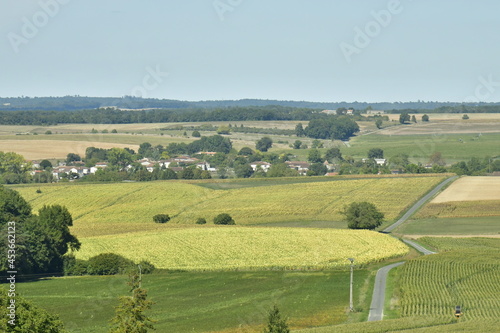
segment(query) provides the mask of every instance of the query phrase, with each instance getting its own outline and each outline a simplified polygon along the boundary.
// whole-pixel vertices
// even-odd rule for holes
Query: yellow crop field
[[[159,213],[169,214],[172,219],[168,224],[194,224],[197,218],[204,217],[210,223],[217,214],[228,213],[233,217],[238,225],[249,225],[265,223],[297,221],[340,221],[343,217],[340,213],[344,206],[354,201],[371,201],[385,214],[387,220],[393,220],[407,207],[444,179],[442,176],[430,177],[378,178],[262,186],[223,190],[215,190],[195,185],[204,183],[196,182],[164,181],[140,183],[88,184],[61,184],[18,186],[14,187],[32,206],[36,210],[45,205],[59,204],[67,207],[74,217],[73,232],[79,237],[85,237],[151,230],[161,230],[164,226],[153,223],[152,217]],[[39,187],[43,193],[35,193]]]
[[[380,261],[388,258],[402,256],[408,253],[407,245],[394,238],[377,232],[364,230],[248,227],[228,226],[207,226],[196,228],[189,227],[179,228],[168,228],[160,232],[150,231],[141,233],[103,236],[86,238],[80,251],[76,253],[77,258],[86,259],[99,253],[114,252],[136,261],[144,259],[151,261],[156,267],[168,269],[197,270],[272,269],[278,268],[293,269],[318,269],[345,266],[349,264],[348,257],[355,257],[357,265]]]

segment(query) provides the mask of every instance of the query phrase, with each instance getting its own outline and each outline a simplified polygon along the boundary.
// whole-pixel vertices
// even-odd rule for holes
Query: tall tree
[[[123,296],[119,298],[120,305],[116,307],[116,316],[111,320],[112,328],[110,329],[110,333],[146,333],[150,329],[154,329],[153,324],[155,321],[148,317],[144,312],[150,309],[154,303],[147,299],[148,295],[146,290],[141,287],[141,277],[135,272],[129,274],[129,280],[127,284],[129,285],[132,296]]]
[[[300,124],[297,124],[295,128],[295,132],[296,136],[301,137],[302,137],[306,134],[305,133],[302,123],[298,123]]]

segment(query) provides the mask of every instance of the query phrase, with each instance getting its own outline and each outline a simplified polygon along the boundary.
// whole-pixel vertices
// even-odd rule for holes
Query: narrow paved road
[[[402,241],[406,243],[425,255],[435,254],[436,252],[431,251],[427,249],[413,241],[406,239],[402,239]]]
[[[403,223],[422,206],[433,196],[439,191],[446,185],[458,178],[458,176],[454,176],[447,179],[441,183],[426,195],[419,200],[396,222],[382,231],[382,232],[389,233]]]
[[[383,319],[383,313],[385,298],[386,283],[388,272],[393,268],[404,264],[404,262],[397,263],[382,267],[378,270],[375,278],[375,282],[373,295],[369,314],[368,321],[378,321]]]
[[[393,264],[381,268],[377,271],[372,299],[369,314],[368,321],[378,321],[383,319],[383,313],[385,298],[386,281],[388,273],[392,268],[402,265],[405,262],[401,262]],[[382,231],[382,232],[389,233],[404,222],[433,196],[446,185],[458,178],[458,175],[445,180],[417,202],[395,223]],[[429,250],[411,240],[403,239],[403,241],[425,255],[434,254],[436,253]]]

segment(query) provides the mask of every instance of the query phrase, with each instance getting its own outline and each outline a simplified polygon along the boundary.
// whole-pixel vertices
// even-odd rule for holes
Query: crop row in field
[[[398,240],[387,235],[364,230],[326,229],[236,227],[203,227],[201,228],[176,228],[164,231],[94,237],[84,239],[82,249],[76,253],[77,258],[85,259],[101,253],[112,252],[120,254],[135,261],[148,260],[158,268],[185,270],[228,270],[251,269],[321,269],[349,266],[347,258],[354,257],[358,265],[376,262],[389,258],[402,256],[408,253],[408,247]]]
[[[446,249],[450,252],[423,257],[409,261],[401,268],[400,293],[401,316],[425,315],[432,316],[451,316],[455,306],[461,305],[463,313],[461,321],[493,319],[500,318],[500,265],[497,254],[500,246],[500,239],[460,239],[440,238],[438,239],[427,239],[426,244],[430,242],[439,249]]]
[[[357,201],[371,201],[385,214],[387,220],[393,220],[407,207],[444,179],[444,175],[433,177],[420,177],[365,179],[330,181],[240,188],[220,191],[194,185],[203,183],[197,182],[189,183],[174,181],[139,183],[93,184],[68,184],[19,186],[14,188],[37,210],[44,205],[56,204],[65,205],[74,216],[74,233],[80,237],[85,237],[136,231],[157,230],[162,227],[152,223],[152,217],[159,213],[169,214],[172,218],[170,224],[194,224],[197,218],[203,217],[210,221],[217,215],[224,212],[230,214],[239,225],[295,221],[339,221],[344,218],[340,213],[347,204]],[[43,193],[35,193],[39,187]]]
[[[416,218],[425,218],[438,217],[442,218],[447,217],[469,217],[492,216],[500,216],[500,200],[485,200],[483,201],[457,201],[437,203],[430,203],[425,206],[417,213]]]
[[[500,239],[494,238],[477,237],[471,238],[459,238],[445,237],[439,238],[427,237],[419,238],[419,242],[423,244],[431,247],[441,252],[457,251],[458,252],[465,250],[470,251],[475,250],[484,251],[488,251],[494,253],[500,251]],[[485,260],[489,260],[489,256],[487,256]]]

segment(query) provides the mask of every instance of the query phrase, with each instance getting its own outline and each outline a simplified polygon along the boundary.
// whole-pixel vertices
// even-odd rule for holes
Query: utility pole
[[[352,312],[354,311],[353,300],[353,270],[354,264],[353,266],[354,258],[349,258],[347,259],[351,262],[350,269],[350,311]]]
[[[139,271],[139,288],[142,288],[142,268],[140,264],[138,265]]]

